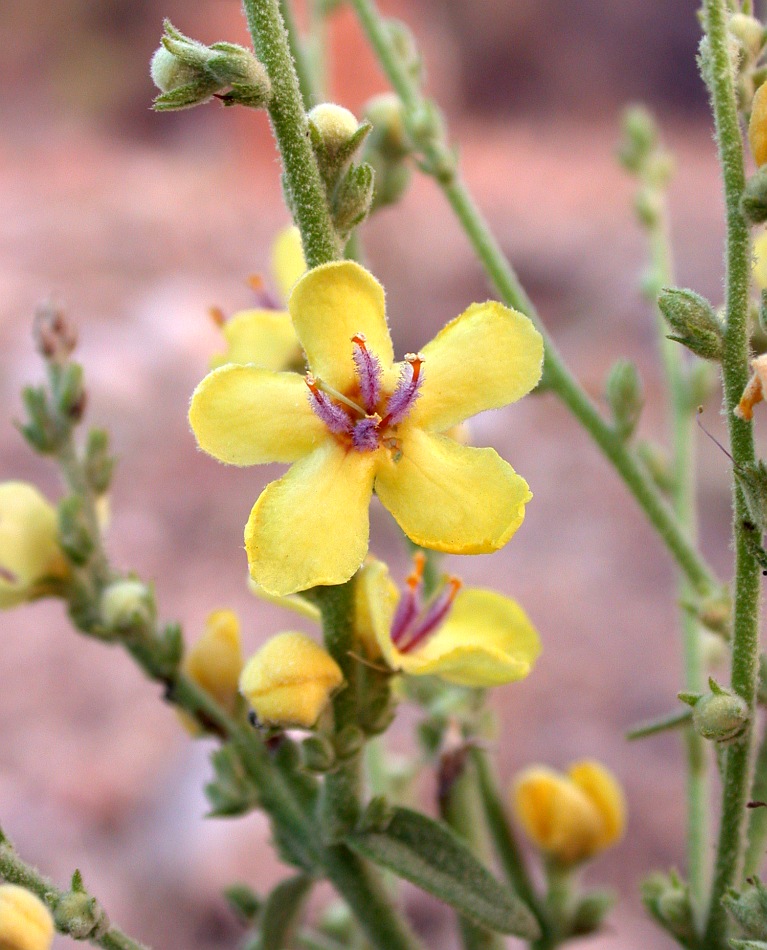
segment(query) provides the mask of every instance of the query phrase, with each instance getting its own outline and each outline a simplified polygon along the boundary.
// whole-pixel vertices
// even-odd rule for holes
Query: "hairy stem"
[[[767,845],[767,806],[758,806],[752,808],[748,824],[747,847],[744,865],[744,877],[747,878],[759,872],[761,868]],[[756,760],[753,785],[751,791],[751,799],[755,802],[767,802],[767,728],[763,733]]]
[[[709,45],[709,83],[724,184],[727,223],[725,296],[726,322],[722,368],[725,407],[733,462],[736,468],[754,462],[752,426],[733,415],[748,379],[748,302],[750,267],[750,243],[748,227],[740,209],[740,201],[745,183],[743,148],[728,44],[727,13],[724,0],[704,0],[704,23]],[[733,491],[735,566],[731,688],[748,703],[751,721],[743,736],[727,749],[723,785],[723,802],[718,846],[703,945],[709,950],[725,946],[727,921],[721,901],[727,889],[737,885],[743,861],[745,820],[751,773],[752,728],[757,682],[759,600],[759,574],[757,566],[747,547],[743,525],[748,516],[743,493],[734,479]]]
[[[613,431],[567,368],[542,324],[533,305],[454,166],[453,150],[445,142],[432,138],[422,142],[423,157],[422,170],[433,176],[448,200],[471,244],[504,303],[528,315],[536,324],[545,341],[545,382],[575,416],[619,473],[695,589],[704,595],[717,586],[715,576],[690,539],[634,454]],[[386,75],[411,117],[423,112],[426,103],[417,84],[397,53],[386,25],[372,0],[350,0]]]

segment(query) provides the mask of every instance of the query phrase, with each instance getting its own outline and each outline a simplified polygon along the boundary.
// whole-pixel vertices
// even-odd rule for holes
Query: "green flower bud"
[[[642,172],[650,156],[657,146],[658,138],[657,126],[652,115],[646,108],[639,106],[633,106],[624,111],[622,119],[622,129],[623,137],[618,150],[618,159],[626,170],[636,175]]]
[[[767,941],[767,890],[757,877],[753,879],[753,885],[741,893],[732,891],[723,897],[722,902],[727,910],[742,928],[744,937]]]
[[[571,920],[569,929],[572,936],[585,936],[597,932],[601,927],[607,915],[615,904],[616,899],[614,893],[607,891],[593,891],[582,898],[575,909]]]
[[[658,298],[658,306],[669,325],[674,332],[669,338],[681,343],[697,355],[705,359],[720,360],[722,352],[722,327],[709,302],[699,295],[690,290],[675,288],[667,288],[662,291]]]
[[[156,87],[164,93],[170,92],[195,81],[198,77],[198,69],[181,61],[169,50],[161,45],[154,53],[150,63],[150,76]]]
[[[350,758],[358,754],[361,750],[365,741],[365,737],[363,731],[357,726],[353,724],[349,724],[342,729],[335,737],[334,742],[335,750],[339,759],[345,759]]]
[[[110,929],[110,922],[106,913],[96,899],[82,890],[74,889],[63,895],[54,908],[54,919],[58,930],[66,933],[75,940],[98,940]]]
[[[712,692],[701,696],[681,692],[678,697],[693,707],[693,724],[697,732],[704,738],[719,742],[726,742],[738,737],[743,731],[749,719],[749,711],[746,702],[739,696],[725,689],[710,677],[709,684]]]
[[[353,113],[341,106],[331,103],[321,103],[313,108],[308,114],[309,130],[313,147],[328,194],[332,196],[340,179],[342,187],[346,179],[340,178],[348,168],[353,157],[362,145],[371,129],[369,122],[359,123]]]
[[[393,160],[400,159],[407,155],[410,150],[405,130],[402,102],[395,93],[386,93],[374,97],[367,102],[364,108],[364,115],[373,127],[366,144],[367,149],[377,149]]]
[[[83,501],[79,496],[73,495],[60,502],[58,506],[58,537],[61,548],[72,562],[77,565],[83,565],[87,563],[94,549],[95,543],[90,526],[83,510]]]
[[[369,164],[352,165],[352,166],[340,181],[332,201],[331,210],[334,226],[342,239],[346,239],[353,229],[366,218],[372,205],[374,186],[374,170]]]
[[[358,830],[368,832],[385,832],[391,822],[394,815],[393,809],[385,795],[377,795],[371,799],[360,819],[359,823]]]
[[[263,903],[248,885],[240,883],[236,883],[226,888],[223,893],[229,905],[241,921],[247,925],[253,923],[258,915]]]
[[[321,773],[330,771],[336,766],[336,751],[330,741],[324,736],[318,734],[307,737],[303,740],[300,747],[302,767],[309,772]]]
[[[634,202],[634,210],[641,224],[646,228],[651,228],[657,225],[662,217],[664,204],[662,195],[655,187],[642,187],[636,194]]]
[[[659,872],[652,875],[642,883],[641,890],[642,900],[651,915],[673,936],[683,945],[689,945],[697,939],[697,931],[691,904],[688,885],[673,871],[667,876]]]
[[[764,26],[754,17],[741,13],[731,15],[728,25],[729,31],[739,42],[748,58],[754,60],[758,57],[764,45],[765,39],[765,33]]]
[[[748,221],[752,224],[759,224],[767,221],[767,164],[762,164],[757,171],[747,182],[741,200],[741,210]]]
[[[627,361],[618,361],[613,366],[608,376],[606,384],[606,398],[613,415],[613,427],[617,435],[624,440],[629,440],[639,420],[644,403],[644,397],[641,381],[635,365]]]
[[[149,625],[154,617],[154,601],[150,589],[140,581],[131,579],[122,579],[112,583],[104,589],[101,599],[101,613],[102,621],[108,630],[121,633],[138,630]]]

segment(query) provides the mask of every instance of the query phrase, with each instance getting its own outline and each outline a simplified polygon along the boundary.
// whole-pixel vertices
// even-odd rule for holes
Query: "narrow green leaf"
[[[297,923],[313,881],[311,877],[304,875],[298,875],[281,882],[268,896],[262,910],[259,928],[259,937],[255,945],[261,950],[284,950],[289,946],[293,931]]]
[[[347,837],[345,843],[365,857],[403,877],[448,904],[473,921],[492,930],[515,935],[527,940],[535,940],[539,935],[539,927],[533,914],[515,893],[498,882],[465,845],[449,828],[409,809],[396,808],[391,821],[385,831],[358,831]]]

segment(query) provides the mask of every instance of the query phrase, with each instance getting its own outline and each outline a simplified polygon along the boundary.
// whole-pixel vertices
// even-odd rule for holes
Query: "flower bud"
[[[120,633],[138,630],[148,625],[154,617],[154,604],[150,589],[140,581],[132,579],[122,579],[112,583],[103,590],[100,604],[102,622],[109,631]]]
[[[204,633],[185,655],[181,665],[182,671],[229,713],[235,713],[238,701],[238,682],[243,666],[239,622],[236,614],[229,610],[219,610],[210,614],[206,621]],[[197,734],[199,729],[194,721],[188,715],[181,713],[182,722],[192,734]]]
[[[767,168],[760,167],[753,176],[748,179],[741,198],[741,209],[748,222],[754,225],[767,222]],[[767,144],[764,149],[767,151]]]
[[[334,769],[337,763],[336,752],[333,745],[329,739],[321,735],[311,735],[302,741],[300,748],[301,765],[306,771],[320,774]]]
[[[753,885],[739,894],[733,891],[723,897],[722,902],[727,910],[743,930],[744,936],[758,940],[767,941],[767,890],[758,878],[753,878]]]
[[[54,912],[54,918],[57,929],[67,934],[75,940],[97,940],[110,928],[110,922],[106,913],[96,899],[83,890],[74,889],[63,895],[56,905]]]
[[[410,151],[403,119],[403,105],[398,96],[392,93],[386,93],[374,97],[367,102],[364,108],[364,115],[373,127],[366,143],[366,148],[378,150],[391,160],[402,160]]]
[[[613,427],[617,435],[623,440],[629,440],[639,420],[644,404],[644,396],[641,380],[635,365],[629,361],[621,361],[615,363],[609,373],[606,384],[606,397],[613,414]]]
[[[305,728],[312,727],[332,695],[343,683],[342,671],[330,654],[303,633],[287,632],[273,637],[247,662],[240,678],[240,689],[262,723],[278,726],[299,726]]]
[[[763,84],[757,89],[753,98],[748,131],[749,144],[756,164],[760,167],[767,162],[767,84]]]
[[[13,884],[1,884],[0,889],[0,950],[49,950],[52,944],[54,933],[53,919],[47,907],[37,896],[24,888]]]
[[[0,482],[0,610],[52,593],[55,580],[66,576],[68,568],[58,541],[57,515],[55,509],[33,486],[23,482]]]
[[[689,893],[689,886],[673,872],[667,876],[661,873],[653,874],[642,883],[641,891],[643,902],[652,916],[684,946],[688,946],[697,939],[697,931]]]
[[[735,13],[729,18],[728,27],[729,31],[738,40],[747,56],[751,60],[757,59],[764,45],[765,35],[764,26],[755,17],[742,13]]]
[[[622,165],[633,174],[640,174],[650,156],[657,146],[658,138],[657,126],[650,112],[642,106],[635,106],[625,110],[622,121],[623,140],[619,148],[618,157]]]
[[[719,742],[726,742],[740,736],[749,720],[748,704],[741,697],[725,689],[710,678],[709,682],[711,689],[711,693],[700,696],[684,693],[679,694],[679,698],[693,707],[693,724],[697,732],[704,738]]]
[[[690,290],[675,288],[666,288],[658,296],[658,306],[669,325],[674,332],[669,338],[681,343],[697,355],[705,359],[720,360],[722,351],[722,327],[709,302],[699,295]]]
[[[622,835],[625,823],[625,804],[621,788],[610,772],[596,762],[584,761],[571,766],[566,776],[542,766],[529,767],[518,776],[513,789],[513,806],[518,819],[529,837],[540,848],[563,865],[572,865],[591,857],[617,842]]]
[[[331,158],[336,156],[346,148],[349,142],[356,134],[359,127],[359,123],[355,115],[349,110],[339,105],[332,103],[320,103],[311,109],[307,116],[319,135],[323,147]]]

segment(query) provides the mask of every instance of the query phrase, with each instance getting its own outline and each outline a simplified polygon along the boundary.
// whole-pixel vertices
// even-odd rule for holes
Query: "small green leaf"
[[[313,882],[311,877],[304,875],[298,875],[281,882],[268,896],[261,912],[259,935],[253,946],[263,950],[283,950],[290,945],[291,936],[300,916],[303,906]]]
[[[395,808],[391,821],[385,831],[358,831],[347,837],[344,842],[355,851],[422,888],[478,924],[501,933],[513,934],[527,940],[535,940],[539,935],[539,927],[533,914],[514,892],[500,884],[449,828],[409,809]]]

